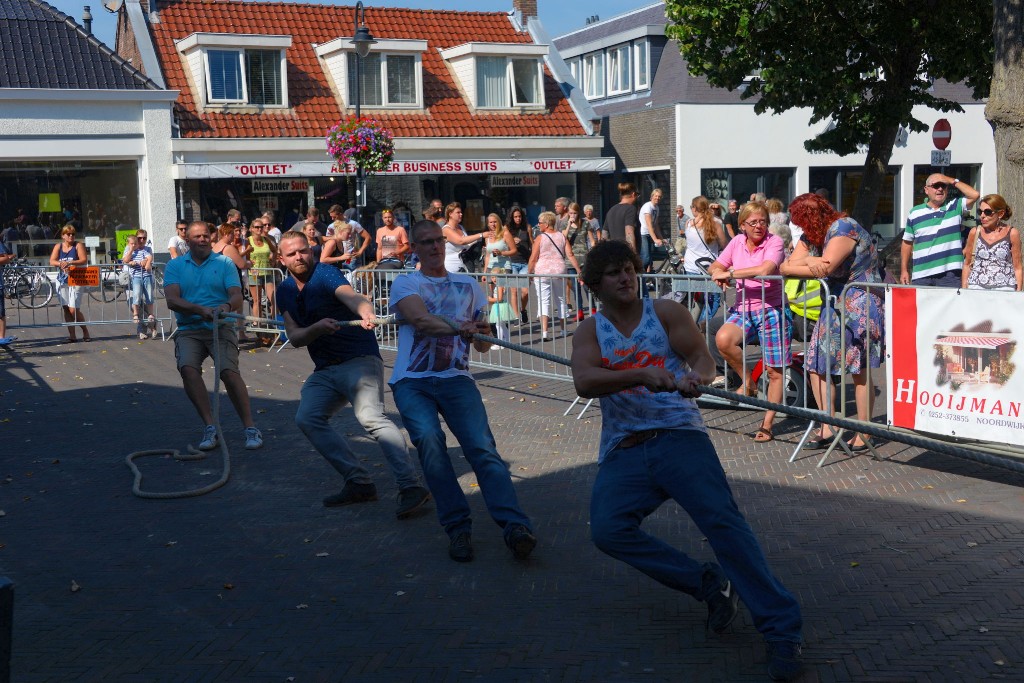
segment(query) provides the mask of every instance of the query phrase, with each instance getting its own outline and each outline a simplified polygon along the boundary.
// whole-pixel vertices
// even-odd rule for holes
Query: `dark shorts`
[[[201,372],[203,363],[206,358],[214,356],[213,337],[213,331],[209,329],[198,329],[194,330],[179,330],[175,338],[175,353],[178,369],[185,367],[193,367]],[[238,373],[238,349],[237,334],[234,328],[230,326],[222,326],[218,335],[218,343],[221,353],[221,371],[230,370]]]

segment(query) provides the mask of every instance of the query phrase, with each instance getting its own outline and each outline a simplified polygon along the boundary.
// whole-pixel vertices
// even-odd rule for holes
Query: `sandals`
[[[803,450],[822,450],[828,448],[835,439],[835,433],[827,436],[821,436],[820,430],[817,435],[808,440],[803,446]]]
[[[774,439],[771,428],[766,428],[762,425],[757,430],[752,437],[755,442],[763,443],[772,441]]]

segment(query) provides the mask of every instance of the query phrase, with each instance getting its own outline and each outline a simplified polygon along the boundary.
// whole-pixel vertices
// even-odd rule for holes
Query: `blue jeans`
[[[465,458],[473,469],[488,511],[496,523],[507,533],[512,525],[523,525],[531,529],[530,521],[520,508],[507,464],[499,456],[480,394],[473,379],[463,376],[445,378],[405,378],[392,386],[393,395],[411,439],[418,452],[425,479],[434,498],[439,520],[450,538],[471,530],[470,508],[459,482],[448,453],[445,435],[438,416],[443,417],[462,449]]]
[[[420,484],[414,463],[401,433],[394,423],[385,416],[383,394],[383,362],[375,356],[362,356],[312,373],[303,386],[299,406],[295,416],[296,424],[316,449],[342,476],[346,482],[371,483],[370,475],[346,441],[329,423],[330,418],[347,403],[351,403],[356,419],[377,443],[389,464],[400,490]]]
[[[772,574],[756,538],[735,502],[713,445],[705,433],[690,430],[669,430],[632,448],[617,448],[609,453],[599,468],[593,489],[591,504],[591,532],[594,543],[603,552],[625,562],[666,586],[693,596],[704,602],[715,588],[703,589],[704,565],[640,529],[642,521],[670,497],[684,509],[707,539],[719,563],[750,611],[755,626],[768,641],[800,642],[802,622],[799,606],[795,599]]]
[[[653,238],[649,235],[640,235],[640,255],[644,272],[653,264],[653,258],[652,253],[654,245]]]
[[[939,274],[921,277],[912,280],[911,284],[917,286],[928,286],[939,287],[960,288],[962,280],[961,281],[962,269],[956,269]]]
[[[153,304],[153,277],[149,273],[140,277],[131,277],[131,303],[134,305],[144,304],[149,305]]]

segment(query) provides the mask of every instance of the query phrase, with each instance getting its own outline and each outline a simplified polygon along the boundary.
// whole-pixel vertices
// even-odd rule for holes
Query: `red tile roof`
[[[150,27],[168,88],[181,91],[175,108],[183,138],[320,137],[346,113],[334,95],[312,46],[353,34],[354,7],[228,0],[165,0],[159,4],[159,21]],[[545,67],[546,111],[535,113],[495,113],[473,114],[438,51],[473,41],[508,43],[531,43],[530,34],[516,31],[505,13],[463,12],[366,7],[365,21],[375,38],[428,40],[428,48],[422,56],[424,111],[394,113],[363,109],[386,124],[396,137],[585,136],[584,129],[554,80]],[[290,109],[281,112],[247,113],[199,113],[175,42],[197,32],[292,35],[292,47],[287,50]]]

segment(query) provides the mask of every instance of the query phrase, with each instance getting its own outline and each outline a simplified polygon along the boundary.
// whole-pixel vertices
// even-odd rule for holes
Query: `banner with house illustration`
[[[1024,356],[1016,353],[1018,340],[1024,332],[1024,310],[1020,293],[940,288],[892,288],[886,292],[887,376],[888,415],[893,425],[926,432],[1024,446],[1024,366]]]

